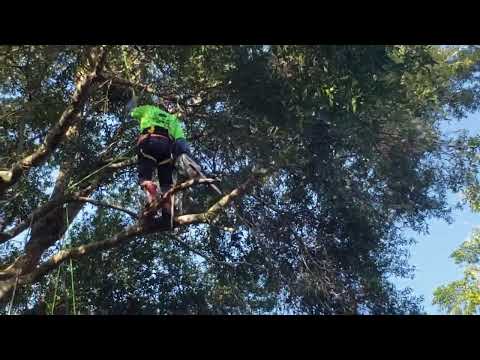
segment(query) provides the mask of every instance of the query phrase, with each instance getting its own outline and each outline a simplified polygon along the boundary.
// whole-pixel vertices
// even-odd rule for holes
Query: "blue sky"
[[[409,262],[416,267],[414,279],[396,279],[394,282],[401,287],[409,286],[414,290],[415,294],[424,296],[424,309],[429,314],[441,314],[437,306],[432,305],[433,291],[439,286],[463,277],[463,271],[449,256],[461,243],[467,239],[475,226],[480,226],[480,214],[475,214],[466,208],[462,210],[456,210],[452,215],[454,221],[451,225],[443,221],[435,219],[429,221],[430,230],[428,235],[420,235],[411,231],[407,231],[407,235],[416,239],[418,243],[410,248],[411,257]],[[477,112],[460,121],[443,126],[442,130],[449,133],[461,129],[466,129],[472,135],[480,134],[480,112]],[[448,197],[451,205],[458,200],[460,195],[451,193]]]

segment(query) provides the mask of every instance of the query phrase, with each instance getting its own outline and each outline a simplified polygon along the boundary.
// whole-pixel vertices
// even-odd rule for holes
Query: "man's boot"
[[[148,214],[156,209],[158,202],[158,200],[157,195],[158,197],[157,185],[152,181],[150,181],[146,180],[148,181],[143,181],[141,184],[142,189],[144,190],[147,196],[147,197],[146,213]]]

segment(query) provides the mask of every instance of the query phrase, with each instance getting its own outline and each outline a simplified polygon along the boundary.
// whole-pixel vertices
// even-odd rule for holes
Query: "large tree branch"
[[[98,250],[103,250],[115,247],[139,235],[144,235],[161,231],[165,231],[170,229],[169,224],[164,224],[149,226],[142,224],[136,224],[115,235],[110,239],[81,246],[67,250],[63,250],[59,252],[37,268],[34,273],[43,274],[58,266],[62,262],[70,258],[78,258]],[[230,193],[221,198],[216,204],[211,207],[204,213],[179,216],[175,218],[175,224],[184,226],[195,223],[209,222],[216,216],[218,216],[219,212],[235,199],[242,195],[246,190],[248,186],[254,179],[251,178]],[[177,191],[188,187],[187,182],[191,186],[195,183],[208,183],[212,181],[197,181],[195,182],[189,181],[176,187]],[[210,179],[201,179],[204,180],[212,180]],[[34,277],[39,275],[33,275]]]
[[[57,267],[63,262],[71,258],[80,258],[94,252],[117,247],[124,244],[138,236],[164,231],[168,231],[170,228],[169,224],[159,224],[149,225],[142,223],[136,223],[123,231],[106,240],[80,246],[66,250],[62,250],[40,265],[32,271],[19,277],[19,284],[24,284],[37,282],[41,277]],[[175,226],[184,226],[197,223],[210,223],[226,207],[233,201],[243,195],[251,184],[259,177],[266,175],[266,170],[257,171],[246,181],[228,194],[224,196],[212,206],[205,213],[184,215],[175,218]],[[4,300],[6,295],[12,290],[15,282],[14,275],[5,280],[0,282],[0,301]],[[205,182],[199,179],[193,182],[186,182],[190,184]],[[177,186],[177,190],[182,186]],[[188,187],[185,184],[184,188]]]
[[[42,220],[43,217],[46,217],[65,203],[72,202],[78,202],[91,203],[97,206],[109,207],[126,213],[136,219],[139,218],[137,214],[130,210],[122,208],[116,205],[111,204],[88,198],[83,195],[91,192],[91,188],[87,187],[80,192],[76,192],[74,195],[58,196],[56,198],[35,211],[28,219],[31,219],[29,224],[26,220],[20,224],[14,230],[7,233],[0,233],[4,238],[2,242],[6,241],[17,235],[23,229],[22,231],[31,226],[32,222],[36,222]],[[166,201],[169,196],[177,192],[188,188],[198,184],[210,184],[216,181],[215,179],[203,178],[196,178],[184,182],[174,187],[164,194],[158,205],[160,205]],[[0,273],[0,279],[4,279],[14,275],[16,270],[14,266],[11,266]]]
[[[142,224],[135,224],[123,231],[104,241],[100,241],[66,250],[62,250],[43,263],[28,275],[21,277],[19,283],[29,283],[37,281],[42,276],[59,266],[63,262],[71,258],[79,258],[90,254],[97,251],[105,250],[119,246],[136,237],[137,236],[147,234],[153,232],[153,229],[149,229]],[[2,290],[0,287],[0,300],[2,297]]]
[[[183,215],[174,219],[178,225],[184,225],[198,223],[209,223],[216,217],[217,217],[222,210],[235,199],[243,195],[247,190],[249,185],[256,180],[258,176],[266,174],[266,171],[261,170],[252,176],[246,181],[237,188],[228,194],[224,196],[212,206],[204,213]]]
[[[96,60],[95,66],[93,71],[79,80],[76,85],[76,89],[72,97],[71,102],[65,110],[56,124],[48,132],[43,143],[31,154],[18,161],[7,171],[0,171],[0,195],[4,193],[6,189],[14,185],[20,178],[23,174],[33,167],[44,163],[60,144],[66,132],[78,116],[83,106],[87,100],[89,92],[93,84],[98,78],[99,73],[105,62],[106,54],[104,48],[101,48]]]
[[[88,203],[92,204],[96,206],[109,208],[117,210],[126,213],[135,219],[138,219],[138,214],[131,210],[122,207],[118,205],[105,202],[85,197],[79,196],[71,196],[66,199],[65,202],[75,202],[75,201]],[[160,204],[165,202],[168,197],[175,193],[193,186],[197,184],[210,184],[218,180],[206,178],[200,179],[192,179],[184,182],[174,187],[165,193],[162,197]]]

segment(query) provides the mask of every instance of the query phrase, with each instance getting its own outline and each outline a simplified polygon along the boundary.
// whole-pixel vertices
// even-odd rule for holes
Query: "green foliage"
[[[398,290],[387,280],[390,275],[407,276],[412,272],[407,262],[409,241],[401,235],[405,226],[424,231],[428,217],[448,218],[449,208],[444,196],[448,190],[457,191],[468,184],[475,169],[475,153],[465,137],[450,139],[439,131],[440,122],[461,117],[478,107],[478,85],[476,75],[479,52],[474,48],[418,46],[109,46],[106,70],[124,79],[149,85],[155,93],[139,92],[141,103],[151,103],[161,94],[172,110],[181,113],[194,155],[208,173],[222,178],[221,189],[229,191],[246,179],[254,165],[274,167],[273,175],[256,187],[212,224],[179,229],[174,232],[140,237],[124,246],[73,261],[77,312],[84,313],[216,313],[220,314],[259,313],[420,313],[419,300],[408,289]],[[0,167],[7,168],[13,161],[30,152],[58,119],[72,93],[76,74],[88,70],[87,46],[1,46],[0,55]],[[82,112],[81,136],[61,146],[45,165],[28,174],[6,195],[13,198],[20,191],[22,200],[2,207],[9,228],[47,198],[58,168],[66,159],[74,159],[69,179],[72,185],[84,178],[119,131],[122,135],[111,147],[116,155],[124,154],[133,148],[138,125],[126,123],[123,115],[127,91],[107,82],[96,88]],[[104,240],[132,222],[124,213],[85,206],[67,236],[74,246]],[[134,167],[115,172],[108,181],[99,185],[92,197],[134,209],[138,208],[138,189]],[[15,305],[17,312],[52,303],[56,271],[31,288],[22,289]],[[189,190],[189,212],[201,212],[218,199],[207,187]],[[62,269],[57,312],[71,312],[72,297],[66,263]],[[10,259],[12,248],[0,244],[5,259]],[[233,226],[233,232],[223,230]]]
[[[472,234],[469,240],[465,241],[459,248],[454,251],[451,255],[455,263],[464,267],[464,278],[439,287],[435,290],[433,304],[437,304],[441,309],[449,314],[460,315],[469,315],[480,314],[480,230],[475,229]],[[466,192],[466,196],[473,212],[480,212],[479,199],[479,189],[477,185],[471,185]]]
[[[468,315],[480,313],[480,279],[479,275],[480,253],[480,231],[475,228],[470,238],[466,241],[450,255],[456,264],[461,265],[464,269],[464,278],[446,285],[440,286],[435,290],[433,303],[438,305],[441,309],[450,314],[461,314]],[[474,171],[471,177],[469,186],[465,190],[464,194],[473,212],[480,212],[480,188],[476,175],[478,172]],[[474,161],[478,162],[478,136],[470,138],[467,142],[467,149],[473,153]]]

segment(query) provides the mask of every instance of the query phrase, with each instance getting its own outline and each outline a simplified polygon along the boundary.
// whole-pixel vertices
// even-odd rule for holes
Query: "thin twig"
[[[105,207],[110,208],[121,211],[126,213],[135,219],[138,219],[138,215],[134,212],[128,209],[126,209],[114,204],[104,202],[89,198],[80,196],[75,196],[67,200],[67,202],[70,202],[75,201],[88,203],[101,207]]]

